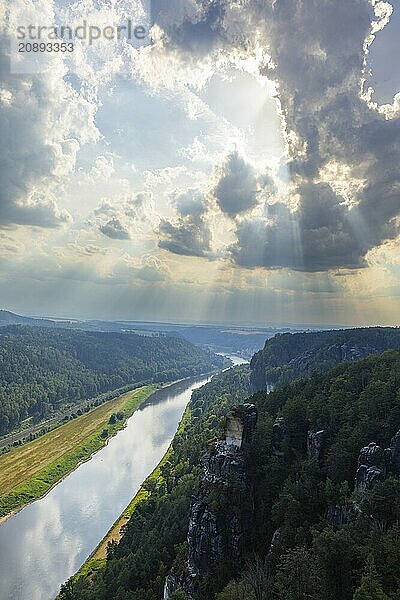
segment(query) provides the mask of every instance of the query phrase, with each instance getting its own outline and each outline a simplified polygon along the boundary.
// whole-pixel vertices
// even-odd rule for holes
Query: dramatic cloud
[[[153,14],[156,24],[176,43],[196,55],[206,54],[212,48],[218,48],[226,42],[223,30],[224,3],[213,0],[205,2],[193,0],[153,0]]]
[[[153,45],[138,50],[122,41],[119,46],[103,39],[88,47],[78,42],[71,56],[43,56],[53,67],[38,75],[12,75],[7,63],[1,63],[0,103],[2,140],[0,210],[1,292],[4,304],[25,313],[42,312],[95,316],[142,318],[192,318],[254,320],[340,322],[398,322],[400,171],[400,92],[391,104],[378,105],[377,97],[388,103],[393,91],[384,97],[365,88],[378,79],[396,81],[395,47],[383,41],[390,27],[399,32],[388,3],[364,0],[152,0],[156,20]],[[20,20],[39,11],[44,24],[55,21],[75,25],[87,18],[114,24],[135,16],[139,0],[113,2],[77,0],[14,0]],[[386,59],[374,62],[374,80],[368,74],[376,36],[385,45]]]
[[[0,174],[2,184],[0,194],[0,226],[27,225],[49,228],[57,227],[71,221],[68,211],[58,208],[55,195],[56,186],[62,183],[64,177],[73,170],[80,144],[97,138],[98,134],[93,123],[94,107],[84,99],[63,80],[62,64],[60,64],[61,73],[46,76],[34,75],[22,77],[10,74],[7,57],[3,55],[0,59],[0,76],[2,84],[0,96],[0,128],[2,132],[1,149]]]
[[[189,189],[186,193],[175,195],[172,200],[176,208],[179,217],[173,222],[163,219],[160,224],[158,232],[160,237],[159,243],[159,247],[179,255],[194,256],[200,257],[209,255],[211,248],[211,234],[208,222],[205,218],[208,207],[206,200],[200,191],[192,189]]]
[[[356,233],[356,220],[352,223],[349,217],[347,207],[338,204],[335,194],[327,184],[315,184],[305,183],[298,187],[302,200],[298,210],[291,212],[285,204],[279,203],[268,206],[267,216],[244,220],[237,226],[237,242],[230,247],[231,254],[237,264],[244,267],[289,268],[310,272],[328,270],[333,267],[352,268],[366,266],[361,256],[369,249],[367,243]]]
[[[237,242],[232,248],[232,257],[243,266],[285,267],[313,271],[366,266],[365,257],[368,251],[399,235],[400,193],[400,115],[396,104],[380,108],[360,93],[360,82],[363,76],[370,33],[381,29],[391,14],[382,2],[374,2],[377,22],[371,27],[375,12],[369,0],[312,0],[305,4],[300,0],[263,1],[244,2],[239,13],[234,3],[198,1],[194,17],[184,19],[180,25],[167,24],[165,28],[170,44],[183,53],[203,55],[207,51],[213,53],[217,44],[232,51],[244,38],[250,56],[258,47],[269,53],[272,60],[260,65],[260,71],[277,82],[280,106],[286,136],[288,160],[280,172],[287,189],[286,199],[279,197],[289,208],[280,207],[273,217],[249,219],[238,223]],[[227,163],[214,193],[221,210],[232,217],[255,206],[254,176],[235,155]],[[202,44],[192,43],[189,33],[201,32]],[[347,173],[338,183],[334,172]],[[270,211],[268,200],[265,213]]]
[[[243,159],[236,150],[229,154],[224,162],[217,171],[217,175],[218,181],[214,189],[214,194],[218,205],[222,211],[231,217],[234,217],[240,213],[245,212],[256,206],[258,186],[257,177],[254,168]]]

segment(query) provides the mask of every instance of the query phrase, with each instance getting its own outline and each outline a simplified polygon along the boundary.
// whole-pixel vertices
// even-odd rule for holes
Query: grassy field
[[[76,574],[76,578],[83,577],[89,577],[97,570],[104,566],[106,562],[108,544],[113,541],[119,542],[123,533],[123,529],[126,524],[138,505],[151,494],[146,488],[146,484],[151,482],[160,485],[163,479],[161,473],[161,468],[165,462],[169,459],[173,451],[172,443],[160,462],[151,474],[147,478],[130,503],[116,521],[103,539],[87,560]],[[187,407],[178,428],[177,433],[182,432],[187,421],[190,417],[190,408]]]
[[[156,388],[153,384],[134,390],[105,403],[89,412],[63,425],[39,438],[0,457],[0,518],[4,517],[28,503],[43,496],[48,490],[69,473],[80,463],[90,458],[92,454],[104,446],[109,438],[116,434],[124,425],[125,421]],[[123,418],[111,426],[108,421],[112,413],[123,413]]]

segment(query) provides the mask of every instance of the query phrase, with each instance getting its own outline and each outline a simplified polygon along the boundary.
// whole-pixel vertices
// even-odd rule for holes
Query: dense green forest
[[[389,328],[377,327],[375,328],[362,328],[301,333],[293,333],[278,334],[274,337],[266,341],[264,348],[255,354],[251,361],[251,374],[250,385],[253,392],[265,389],[268,383],[276,386],[284,384],[296,379],[309,376],[316,372],[323,372],[343,362],[357,360],[372,354],[379,354],[388,349],[400,349],[400,328]]]
[[[400,352],[389,351],[379,356],[372,356],[355,363],[340,365],[328,374],[315,375],[308,380],[295,382],[268,395],[264,392],[253,396],[252,400],[258,408],[259,416],[256,432],[246,457],[251,489],[254,496],[254,506],[243,506],[244,516],[250,524],[244,543],[249,562],[238,582],[232,582],[218,600],[266,598],[332,600],[384,600],[400,598],[400,528],[400,483],[398,478],[391,475],[363,494],[353,491],[360,449],[375,441],[385,450],[400,428]],[[284,457],[275,456],[271,451],[273,439],[273,425],[277,417],[282,417],[286,425],[286,435],[282,443]],[[307,452],[307,433],[311,431],[325,431],[321,459],[310,458]],[[335,523],[334,513],[344,515],[347,523],[342,525]],[[268,553],[274,532],[278,532],[272,550]],[[253,590],[258,585],[261,590],[259,597]]]
[[[31,417],[36,421],[49,417],[55,411],[111,390],[135,383],[158,383],[207,372],[222,366],[223,358],[196,347],[184,340],[166,336],[142,336],[125,333],[108,333],[79,331],[14,325],[0,328],[0,436],[17,427],[26,417]]]
[[[246,473],[246,491],[237,507],[239,518],[245,526],[240,542],[240,563],[235,565],[224,556],[211,571],[202,573],[196,600],[398,600],[400,596],[400,528],[400,483],[397,472],[389,471],[367,491],[353,490],[360,449],[375,441],[384,450],[400,428],[400,352],[388,351],[381,355],[342,365],[325,374],[314,374],[311,378],[294,382],[271,393],[259,392],[249,399],[258,408],[258,420],[253,437],[243,450]],[[195,393],[191,405],[191,416],[183,433],[174,439],[174,453],[163,471],[163,481],[133,515],[120,544],[111,548],[107,565],[90,582],[85,579],[67,583],[62,594],[63,600],[159,600],[162,596],[165,577],[174,561],[173,572],[186,564],[187,529],[190,510],[190,498],[197,489],[202,469],[199,458],[203,449],[212,447],[212,441],[222,435],[224,418],[232,404],[245,399],[244,370],[233,370],[214,378],[212,382]],[[229,495],[209,492],[206,501],[216,523],[233,512],[226,500]],[[318,456],[310,456],[307,445],[309,431],[324,431],[323,444]],[[170,600],[184,600],[188,596],[182,591],[174,591]],[[275,439],[277,423],[284,423],[284,434]],[[394,458],[399,464],[400,452]]]

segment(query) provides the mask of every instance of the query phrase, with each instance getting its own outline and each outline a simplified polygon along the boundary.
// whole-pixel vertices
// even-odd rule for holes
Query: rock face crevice
[[[244,496],[247,492],[247,482],[243,449],[251,441],[257,422],[257,408],[252,404],[245,404],[234,408],[228,415],[226,423],[225,438],[217,442],[202,456],[203,474],[198,491],[192,498],[187,539],[187,552],[185,568],[178,572],[173,572],[166,579],[164,590],[164,600],[168,600],[176,589],[183,589],[190,598],[194,598],[202,577],[213,573],[221,559],[230,561],[232,565],[239,565],[241,558],[241,540],[243,531],[241,519],[241,506]]]
[[[324,444],[325,434],[325,430],[320,430],[318,431],[308,431],[307,438],[307,452],[308,458],[313,459],[320,461],[321,459]]]

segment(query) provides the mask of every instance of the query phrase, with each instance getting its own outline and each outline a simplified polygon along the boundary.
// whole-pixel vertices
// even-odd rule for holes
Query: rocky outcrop
[[[278,417],[275,421],[273,425],[272,434],[272,453],[276,456],[284,457],[284,442],[287,436],[287,430],[285,421],[283,417]]]
[[[171,574],[169,574],[166,578],[164,586],[163,600],[169,600],[174,592],[178,590],[181,587],[180,582],[178,578]]]
[[[234,408],[228,415],[227,418],[225,440],[226,444],[236,446],[239,448],[250,441],[255,429],[257,421],[257,410],[254,404],[244,404]]]
[[[190,578],[194,578],[200,573],[209,571],[218,561],[222,554],[224,547],[222,536],[223,533],[218,523],[217,517],[209,508],[207,504],[203,499],[201,493],[192,501],[188,535],[188,570]]]
[[[367,446],[361,449],[358,461],[358,467],[355,480],[355,491],[362,492],[371,489],[379,482],[384,480],[387,476],[391,475],[400,476],[400,432],[399,430],[391,440],[390,447],[384,450],[373,441]]]
[[[201,460],[204,469],[203,478],[203,483],[214,484],[227,482],[233,474],[239,477],[243,477],[243,460],[240,452],[235,450],[241,450],[234,444],[230,445],[223,441],[220,441],[215,444],[212,450],[204,454]]]
[[[358,492],[363,492],[372,488],[380,481],[384,480],[387,471],[386,466],[385,451],[379,446],[375,442],[371,442],[369,445],[362,448],[359,454],[358,463],[358,467],[355,480],[355,490]]]
[[[374,442],[372,442],[360,450],[358,460],[358,466],[355,479],[355,491],[362,494],[369,490],[373,489],[376,484],[383,481],[390,475],[400,476],[399,461],[400,463],[400,431],[392,438],[390,447],[384,450]],[[334,526],[341,526],[353,522],[360,511],[360,507],[357,502],[346,502],[329,506],[326,515],[327,520]]]
[[[309,458],[319,461],[322,453],[325,434],[325,430],[320,430],[318,431],[309,431],[307,435],[307,453]]]
[[[227,417],[225,439],[218,442],[202,457],[203,475],[199,490],[192,498],[187,541],[188,548],[185,569],[179,573],[173,573],[167,577],[164,589],[164,600],[168,600],[174,591],[181,587],[191,599],[195,594],[202,576],[211,573],[221,559],[228,560],[233,564],[239,563],[241,556],[242,523],[240,517],[240,507],[247,490],[243,448],[250,442],[256,426],[258,412],[253,404],[244,404],[233,409]]]
[[[272,554],[279,544],[280,541],[282,536],[281,531],[278,529],[274,531],[274,532],[271,540],[269,549],[268,554]]]

